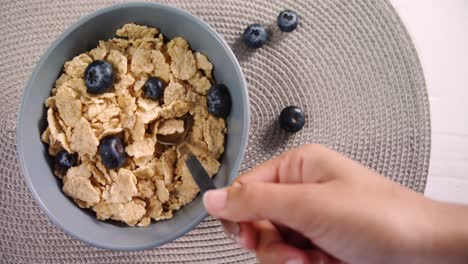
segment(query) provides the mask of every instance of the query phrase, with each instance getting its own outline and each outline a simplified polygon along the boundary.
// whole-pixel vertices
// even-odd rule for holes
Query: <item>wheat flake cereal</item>
[[[187,134],[186,142],[211,176],[219,172],[220,158],[223,153],[227,129],[225,120],[211,115],[207,111],[206,93],[215,82],[212,72],[213,66],[206,55],[192,51],[188,42],[180,36],[166,41],[157,28],[129,23],[117,30],[115,38],[99,41],[93,49],[78,55],[65,63],[62,71],[51,90],[50,96],[45,102],[48,126],[41,135],[41,140],[48,145],[49,155],[54,156],[62,150],[77,156],[77,163],[66,171],[55,169],[54,174],[63,182],[62,191],[81,208],[94,211],[97,219],[104,221],[110,219],[123,222],[130,226],[144,227],[153,222],[172,218],[174,212],[194,199],[199,190],[175,147],[165,146],[157,142],[157,135]],[[114,76],[112,86],[96,94],[89,93],[87,89],[86,71],[96,61],[104,61],[111,65]],[[105,157],[100,155],[101,142],[109,137],[119,138],[123,145],[121,158],[125,159],[120,167],[111,169],[107,167]],[[145,97],[145,84],[150,77],[158,77],[165,85],[163,97],[157,100]],[[184,131],[184,115],[190,115],[195,122],[189,131]]]

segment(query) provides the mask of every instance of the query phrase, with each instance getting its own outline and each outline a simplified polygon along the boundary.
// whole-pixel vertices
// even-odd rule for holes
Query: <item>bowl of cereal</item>
[[[225,186],[236,177],[245,151],[249,126],[249,105],[245,81],[240,66],[228,45],[212,28],[198,18],[182,10],[161,4],[130,3],[108,7],[82,18],[63,33],[49,48],[37,64],[24,91],[18,119],[17,136],[18,155],[25,180],[35,200],[52,222],[74,237],[93,246],[117,250],[140,250],[159,246],[180,237],[200,223],[207,215],[202,203],[199,190],[181,158],[177,147],[158,143],[158,137],[169,137],[184,133],[186,143],[212,177],[216,187]],[[189,128],[183,124],[188,115],[193,122]]]

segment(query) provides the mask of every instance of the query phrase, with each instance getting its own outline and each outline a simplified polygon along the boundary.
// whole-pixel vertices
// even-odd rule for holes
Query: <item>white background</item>
[[[420,58],[424,72],[430,101],[432,134],[431,156],[429,174],[425,194],[430,197],[441,200],[468,204],[468,0],[390,0],[399,14],[411,36]]]

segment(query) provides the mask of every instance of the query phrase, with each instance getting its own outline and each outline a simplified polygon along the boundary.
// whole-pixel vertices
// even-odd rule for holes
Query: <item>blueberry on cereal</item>
[[[101,60],[97,60],[89,64],[86,69],[84,78],[88,93],[95,94],[100,94],[104,93],[111,88],[114,82],[115,78],[114,71],[112,65],[108,62]]]
[[[288,106],[281,111],[279,118],[279,123],[281,128],[287,132],[292,133],[298,132],[298,131],[302,129],[305,123],[305,119],[304,112],[299,107],[295,106]]]
[[[69,153],[65,150],[62,150],[58,152],[55,157],[55,163],[57,167],[64,171],[66,171],[77,164],[77,158],[76,154]]]
[[[207,102],[208,112],[217,117],[226,118],[230,114],[231,108],[231,97],[229,92],[227,88],[224,84],[214,84],[209,90],[207,94]]]
[[[298,14],[293,11],[289,10],[283,10],[278,16],[277,20],[277,24],[280,30],[284,32],[291,32],[296,29],[299,20],[297,15]]]
[[[99,154],[102,162],[107,169],[117,169],[121,167],[125,164],[127,156],[124,145],[121,139],[117,136],[109,136],[102,139],[99,146]]]
[[[242,36],[242,38],[245,44],[250,48],[257,49],[261,47],[267,42],[268,38],[268,33],[267,29],[263,26],[259,24],[250,24],[245,30]]]
[[[165,87],[164,83],[160,78],[156,77],[150,77],[146,82],[144,85],[144,93],[145,97],[155,100],[159,100],[163,96]]]

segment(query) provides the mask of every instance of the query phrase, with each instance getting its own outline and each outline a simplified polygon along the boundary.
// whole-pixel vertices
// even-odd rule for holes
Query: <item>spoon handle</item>
[[[185,163],[191,174],[198,186],[202,194],[209,190],[216,189],[216,187],[206,171],[196,156],[191,153],[191,151],[189,151],[186,155],[185,159]]]
[[[184,160],[187,167],[199,188],[202,195],[208,190],[217,189],[209,175],[200,162],[185,143],[182,143],[179,147],[179,149],[181,156]],[[239,234],[240,230],[239,224],[228,220],[220,219],[220,220],[224,227],[226,235],[230,237],[231,239],[235,239],[235,236]]]

